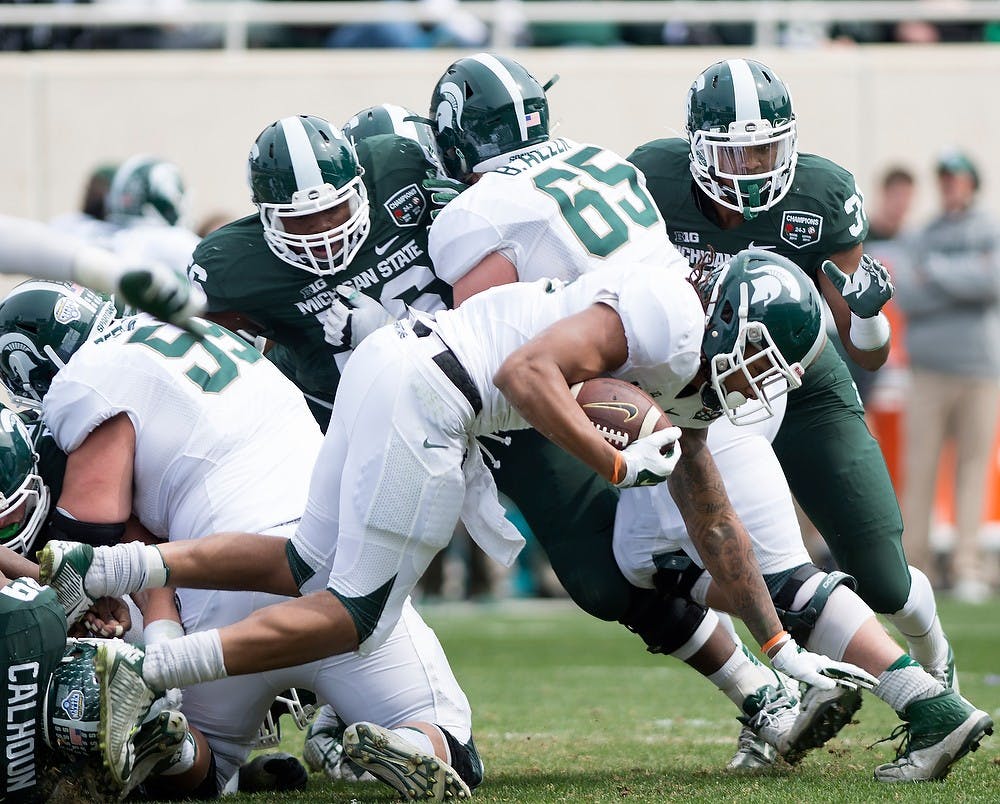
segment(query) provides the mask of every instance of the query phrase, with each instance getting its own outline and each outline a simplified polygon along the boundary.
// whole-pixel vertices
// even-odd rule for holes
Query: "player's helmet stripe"
[[[734,59],[727,61],[733,83],[736,113],[735,117],[736,121],[749,120],[760,120],[762,116],[755,80],[749,64],[745,59]]]
[[[400,136],[406,137],[415,141],[419,141],[419,136],[417,131],[416,124],[412,121],[407,121],[404,119],[413,113],[403,107],[386,103],[383,107],[391,120],[393,130]]]
[[[308,135],[300,117],[284,117],[280,122],[281,129],[288,149],[290,161],[294,172],[297,188],[302,189],[319,186],[325,183]]]
[[[524,98],[517,82],[506,66],[493,56],[487,53],[479,53],[469,57],[479,62],[494,74],[507,91],[513,102],[520,131],[521,141],[528,140],[528,128],[525,116]]]

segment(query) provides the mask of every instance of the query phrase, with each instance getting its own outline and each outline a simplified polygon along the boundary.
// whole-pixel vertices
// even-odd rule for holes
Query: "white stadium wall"
[[[251,212],[245,182],[245,156],[262,126],[283,115],[313,112],[340,124],[352,113],[372,103],[397,102],[424,113],[435,80],[459,53],[448,51],[254,51],[241,53],[207,52],[0,55],[0,86],[4,123],[0,130],[0,211],[44,219],[77,207],[85,177],[94,165],[145,151],[177,161],[193,191],[194,220],[218,210],[236,216]],[[923,182],[917,215],[929,214],[935,201],[929,185],[935,153],[946,143],[963,147],[980,163],[986,201],[1000,210],[1000,157],[993,140],[1000,129],[1000,48],[987,45],[944,46],[834,47],[816,50],[661,49],[523,50],[511,54],[543,81],[558,72],[562,78],[549,94],[557,133],[606,145],[626,154],[638,143],[683,129],[685,93],[693,78],[712,61],[731,56],[751,55],[772,66],[791,87],[800,126],[800,149],[824,154],[852,170],[867,193],[889,162],[909,165]]]

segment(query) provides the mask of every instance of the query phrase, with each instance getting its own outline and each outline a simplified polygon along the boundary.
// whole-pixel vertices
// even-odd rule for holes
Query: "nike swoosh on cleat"
[[[448,445],[442,445],[430,443],[426,437],[423,442],[423,447],[426,449],[446,449]]]
[[[399,237],[399,234],[384,243],[380,245],[375,246],[374,249],[376,255],[381,256],[385,254],[385,253]]]

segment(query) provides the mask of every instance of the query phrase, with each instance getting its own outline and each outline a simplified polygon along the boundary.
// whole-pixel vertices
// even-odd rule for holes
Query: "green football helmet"
[[[49,506],[49,492],[38,471],[38,458],[26,426],[16,413],[0,404],[0,544],[21,555],[30,556],[30,550],[47,517]]]
[[[790,92],[784,84],[766,65],[747,59],[732,59],[716,63],[699,75],[689,90],[687,105],[687,133],[690,145],[691,171],[695,181],[702,190],[723,206],[741,212],[748,220],[777,204],[791,188],[797,160],[797,133]]]
[[[431,99],[429,116],[436,130],[436,139],[445,170],[451,178],[462,180],[471,173],[484,173],[502,166],[519,154],[549,139],[549,110],[544,87],[518,63],[506,57],[487,53],[481,53],[458,60],[451,65],[437,83]]]
[[[266,241],[273,254],[286,263],[316,275],[332,275],[346,268],[357,253],[370,229],[369,200],[355,150],[350,141],[323,118],[305,115],[282,118],[265,128],[254,143],[249,156],[249,181],[253,203],[258,207]],[[341,207],[342,211],[334,220],[321,220],[314,231],[302,234],[286,231],[286,222]]]
[[[819,292],[810,279],[789,259],[768,251],[744,250],[711,274],[699,290],[706,301],[706,330],[701,348],[710,369],[709,384],[727,417],[737,425],[757,423],[773,415],[773,401],[801,384],[801,376],[819,355],[826,343],[823,307]],[[748,404],[744,393],[726,391],[726,380],[741,374],[756,394],[756,404]]]
[[[101,700],[95,662],[99,640],[68,638],[65,652],[48,685],[43,706],[43,739],[50,749],[80,757],[87,757],[100,753],[99,741]]]
[[[14,402],[32,409],[39,409],[55,375],[82,345],[107,331],[116,317],[115,305],[111,298],[74,283],[43,280],[29,280],[16,286],[0,303],[0,378]]]
[[[138,155],[130,158],[115,170],[106,200],[108,221],[121,226],[127,226],[142,222],[171,226],[185,225],[187,215],[187,192],[178,167],[174,163],[146,155]]]
[[[439,176],[445,175],[432,128],[425,118],[404,107],[388,103],[369,107],[352,116],[343,127],[343,135],[355,145],[362,140],[372,136],[392,134],[410,139],[420,145],[429,161],[433,165]]]

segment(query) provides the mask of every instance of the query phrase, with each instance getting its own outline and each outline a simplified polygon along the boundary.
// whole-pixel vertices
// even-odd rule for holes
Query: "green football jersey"
[[[1,801],[33,800],[40,782],[40,755],[43,745],[43,728],[44,706],[48,681],[58,666],[66,646],[66,623],[65,616],[54,591],[25,577],[10,581],[0,589],[0,668],[4,681],[4,691],[0,705],[0,720],[3,730],[3,745],[0,753],[3,763],[3,783]]]
[[[277,345],[268,355],[307,395],[332,405],[342,366],[350,355],[325,342],[322,320],[340,283],[352,285],[380,302],[396,317],[404,316],[407,306],[430,312],[452,305],[451,287],[435,276],[427,250],[427,232],[430,222],[430,205],[421,184],[433,168],[416,142],[394,135],[379,135],[358,142],[357,152],[370,205],[371,228],[360,250],[347,268],[332,276],[318,276],[291,266],[273,255],[264,239],[262,223],[256,214],[228,224],[205,237],[194,252],[189,274],[206,292],[209,313],[235,312],[246,316],[264,327],[262,334]]]
[[[793,185],[785,197],[774,207],[732,229],[723,229],[701,210],[699,201],[708,207],[710,200],[694,185],[689,166],[690,155],[688,141],[678,138],[655,140],[639,147],[627,158],[646,175],[647,188],[663,217],[671,240],[692,265],[716,250],[712,265],[720,265],[744,248],[757,248],[776,252],[795,262],[817,283],[822,262],[832,254],[850,249],[865,239],[869,227],[862,196],[851,173],[831,161],[812,154],[799,154]]]

